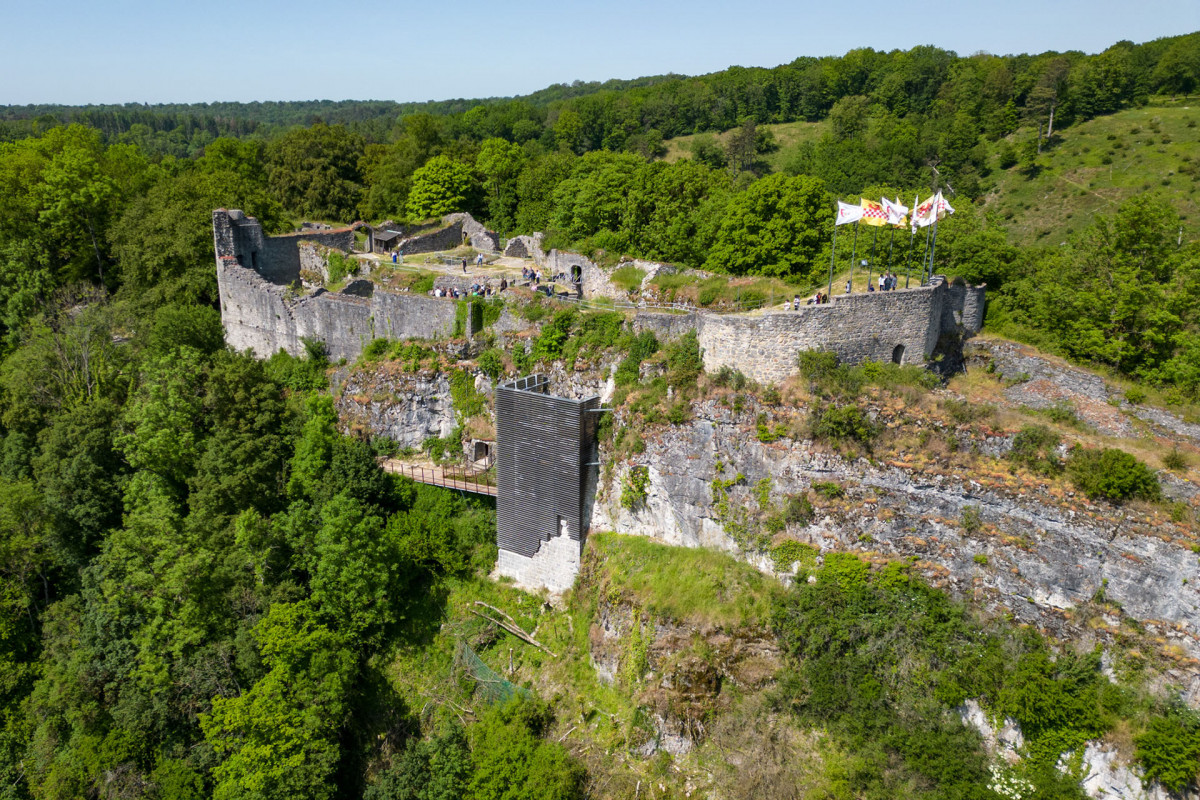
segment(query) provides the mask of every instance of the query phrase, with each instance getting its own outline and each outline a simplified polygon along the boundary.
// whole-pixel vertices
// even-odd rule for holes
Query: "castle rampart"
[[[300,241],[313,241],[347,251],[353,243],[353,230],[348,228],[324,232],[309,231],[277,237],[264,237],[257,222],[238,211],[214,210],[214,233],[222,317],[228,344],[238,350],[249,349],[263,359],[281,350],[296,355],[302,354],[304,337],[323,341],[331,358],[355,359],[372,339],[381,337],[434,339],[454,334],[457,312],[455,301],[416,294],[375,292],[370,283],[358,280],[339,293],[318,289],[304,296],[294,296],[290,285],[300,278]]]
[[[695,329],[708,371],[731,367],[760,383],[779,383],[795,372],[797,352],[815,349],[831,351],[850,364],[868,360],[922,365],[948,336],[952,344],[977,332],[982,325],[985,289],[947,283],[939,275],[930,285],[892,291],[837,295],[827,304],[802,306],[797,310],[768,309],[747,314],[720,314],[703,311],[676,314],[639,309],[632,320],[635,331],[652,330],[662,339],[675,339]],[[331,357],[353,359],[372,338],[439,338],[454,334],[458,312],[454,300],[379,290],[367,281],[358,281],[337,293],[319,289],[297,298],[287,286],[300,278],[300,240],[348,250],[354,240],[351,228],[264,238],[257,222],[238,211],[214,211],[214,231],[223,320],[229,345],[266,357],[281,349],[298,355],[307,336],[324,342]],[[551,251],[545,268],[566,272],[574,266],[582,271],[585,294],[599,292],[598,282],[611,286],[601,268],[581,255]],[[451,227],[429,235],[442,236],[449,230],[452,246],[462,241],[464,216],[450,215]]]

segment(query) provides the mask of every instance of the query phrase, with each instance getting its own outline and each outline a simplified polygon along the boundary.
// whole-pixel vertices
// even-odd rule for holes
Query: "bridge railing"
[[[469,474],[465,472],[459,475],[448,474],[441,468],[429,468],[422,466],[392,463],[388,465],[390,471],[404,476],[423,484],[493,496],[497,495],[494,478],[487,474]]]

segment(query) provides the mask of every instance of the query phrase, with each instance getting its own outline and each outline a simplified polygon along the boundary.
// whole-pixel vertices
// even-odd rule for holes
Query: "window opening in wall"
[[[258,270],[258,265],[257,252],[252,250],[251,255],[251,265],[253,269]]]
[[[892,361],[896,364],[902,364],[903,360],[904,350],[905,350],[904,345],[898,344],[894,349],[892,355]]]
[[[581,283],[582,279],[582,268],[578,265],[572,265],[570,273],[572,283],[577,284]]]

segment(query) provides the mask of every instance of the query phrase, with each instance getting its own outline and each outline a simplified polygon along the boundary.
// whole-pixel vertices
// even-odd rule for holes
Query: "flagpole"
[[[935,206],[935,219],[933,227],[932,243],[929,262],[930,262],[930,279],[933,275],[934,263],[934,259],[936,252],[936,242],[938,226],[938,220],[936,215],[937,211]]]
[[[868,291],[869,291],[871,284],[871,269],[875,261],[878,226],[873,226],[874,231],[870,261],[868,263],[868,277],[867,275]]]
[[[857,220],[855,223],[855,235],[853,241],[852,247],[851,270],[849,284],[850,289],[852,290],[852,284],[854,275],[854,271],[856,252],[856,243],[860,225]]]
[[[919,193],[915,194],[910,219],[910,247],[906,259],[906,282],[905,289],[909,288],[911,269],[911,256],[914,248],[916,224],[916,217],[919,207]]]
[[[912,227],[910,235],[910,247],[906,259],[906,282],[905,289],[909,288],[911,269],[911,256],[914,248],[915,236],[915,227]]]
[[[926,283],[926,276],[932,277],[932,264],[929,259],[932,234],[933,231],[932,226],[927,226],[926,249],[923,254],[922,261],[922,283]]]
[[[838,229],[838,218],[835,216],[834,232],[831,253],[831,261],[829,275],[829,297],[832,297],[832,283],[835,259],[836,255],[836,241]]]

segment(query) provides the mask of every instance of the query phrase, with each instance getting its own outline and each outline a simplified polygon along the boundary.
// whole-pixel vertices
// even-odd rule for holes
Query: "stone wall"
[[[409,339],[414,338],[432,339],[453,335],[457,312],[455,301],[416,294],[373,292],[366,281],[356,281],[343,292],[330,292],[319,288],[304,296],[293,297],[288,289],[265,281],[255,272],[228,259],[218,264],[218,284],[220,289],[222,318],[228,344],[237,350],[249,349],[260,357],[268,357],[281,349],[296,356],[303,352],[302,338],[309,337],[324,341],[330,358],[352,360],[358,357],[364,345],[375,338]]]
[[[540,265],[544,263],[546,256],[542,249],[543,234],[535,233],[530,236],[523,235],[510,238],[505,247],[503,255],[508,257],[527,258],[532,258],[536,264]]]
[[[451,250],[467,243],[476,249],[491,252],[499,251],[499,237],[495,232],[489,231],[466,212],[448,215],[442,218],[442,228],[402,239],[397,246],[404,255]]]
[[[933,353],[943,333],[966,338],[977,332],[982,322],[983,288],[953,287],[943,282],[936,285],[883,293],[869,293],[835,296],[832,303],[816,306],[803,306],[797,311],[767,311],[757,314],[716,314],[700,312],[678,314],[638,310],[632,322],[635,331],[652,330],[660,339],[673,340],[692,330],[697,330],[706,370],[714,371],[726,365],[761,383],[778,383],[796,372],[796,356],[801,350],[820,349],[835,352],[842,361],[855,363],[867,360],[920,364]]]
[[[354,229],[350,227],[320,231],[308,230],[268,237],[264,236],[259,222],[254,217],[248,217],[240,210],[216,209],[213,213],[214,245],[217,261],[230,257],[243,267],[255,271],[273,284],[287,285],[299,280],[301,267],[299,243],[305,241],[349,252],[354,244]]]
[[[544,542],[541,547],[531,558],[500,547],[495,571],[497,575],[512,578],[517,587],[532,591],[547,590],[552,593],[564,593],[572,587],[579,572],[582,543],[564,535],[557,535]]]
[[[645,310],[636,311],[631,324],[635,332],[651,331],[661,340],[675,340],[693,330],[699,330],[701,323],[701,314],[697,312],[685,313],[672,313],[664,311],[660,312]]]
[[[707,371],[726,366],[740,370],[748,377],[761,383],[780,382],[796,372],[796,356],[801,350],[821,349],[837,353],[841,360],[854,363],[866,360],[919,364],[933,351],[942,328],[942,315],[946,289],[939,286],[888,292],[836,296],[831,304],[801,306],[799,311],[770,311],[757,315],[702,315],[699,336]]]
[[[450,214],[443,218],[443,222],[449,222],[459,224],[462,237],[476,250],[499,252],[499,237],[496,232],[487,230],[484,226],[467,213]]]

